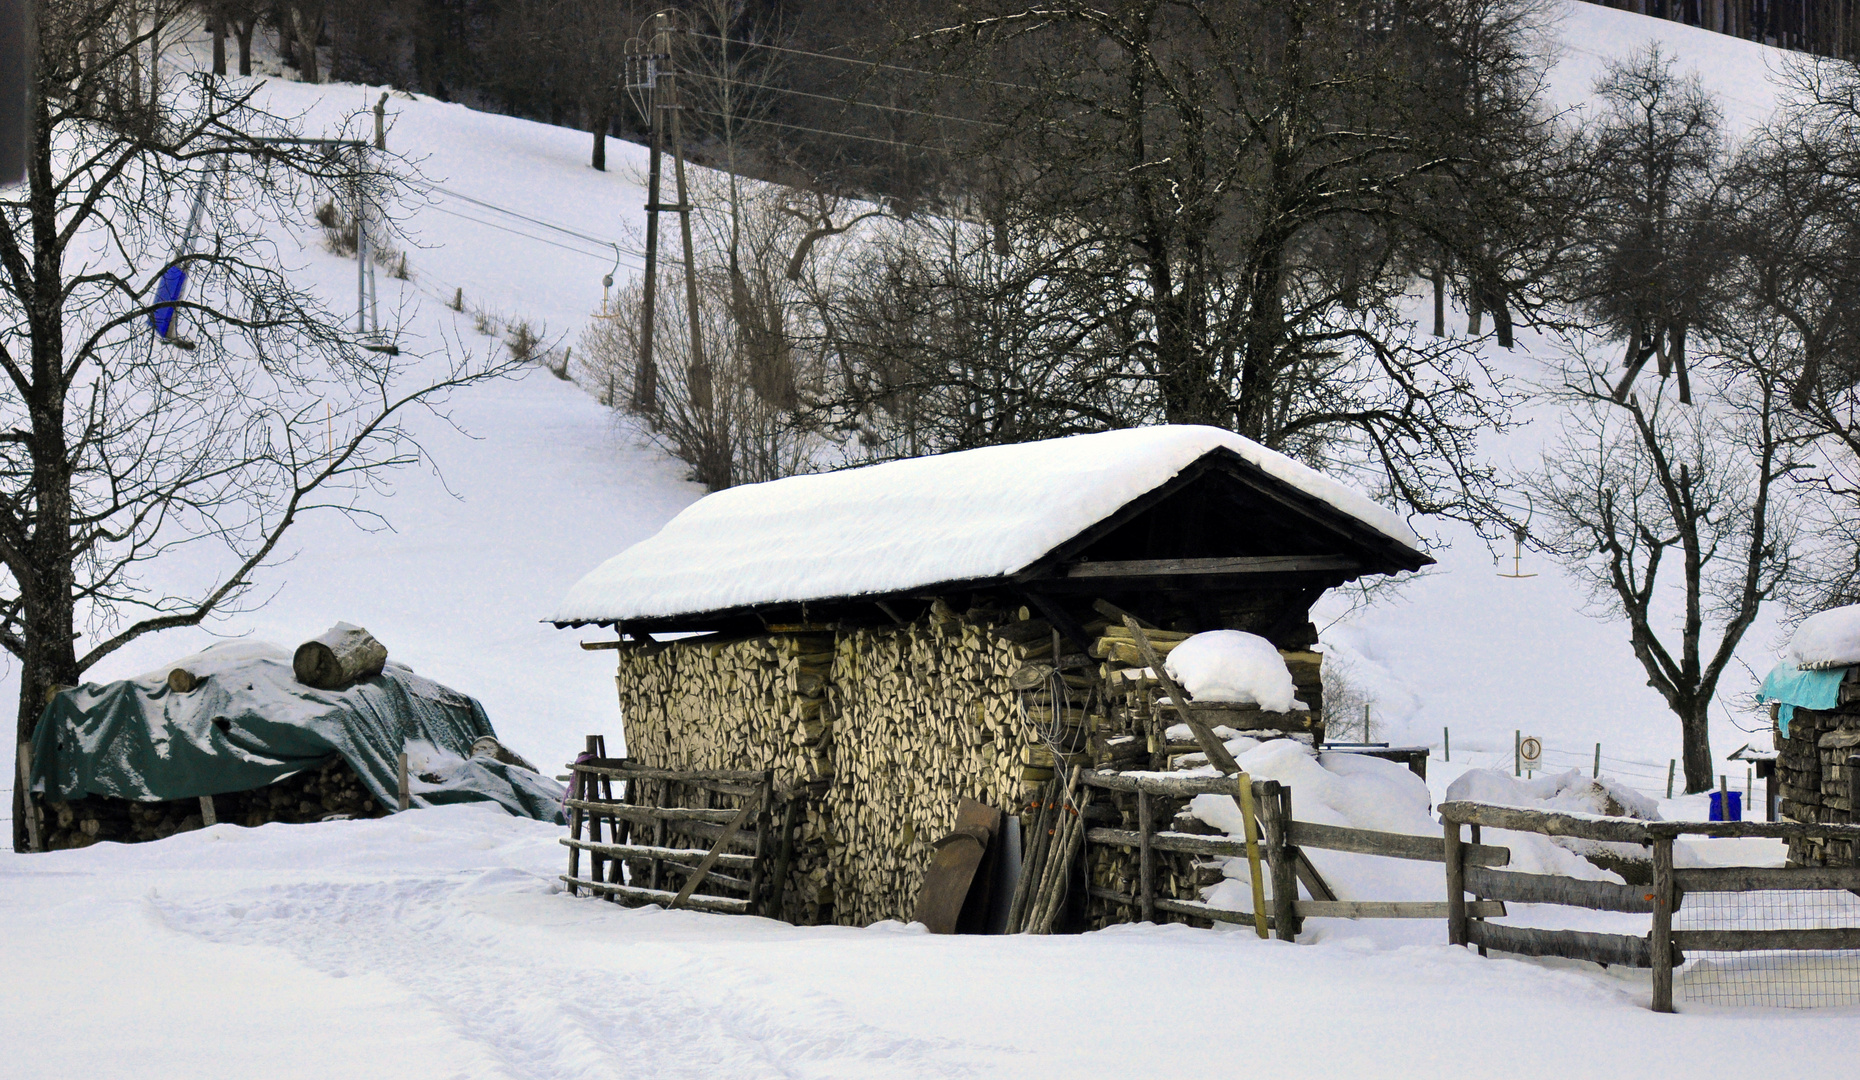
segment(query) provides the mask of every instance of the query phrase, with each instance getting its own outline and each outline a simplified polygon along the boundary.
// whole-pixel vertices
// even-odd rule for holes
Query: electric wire
[[[748,117],[734,116],[709,110],[691,109],[693,112],[791,130],[888,145],[934,153],[947,154],[952,152],[945,148],[878,137],[839,132]]]
[[[727,45],[733,44],[819,59],[823,59],[881,70],[888,70],[934,78],[941,78],[1021,90],[1038,91],[1037,87],[1029,85],[920,69],[803,50],[746,40],[728,39],[687,29],[686,36],[721,42]]]
[[[717,75],[686,71],[678,74],[750,89],[758,89],[845,105],[868,108],[944,121],[1003,128],[1007,125],[996,122],[923,111],[871,102],[860,101],[786,88],[767,83],[748,83]]]

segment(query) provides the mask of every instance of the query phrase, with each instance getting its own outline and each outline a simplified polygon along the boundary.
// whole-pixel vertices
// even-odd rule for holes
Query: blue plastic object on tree
[[[180,299],[186,283],[186,272],[181,266],[171,266],[163,273],[157,288],[155,309],[148,315],[148,321],[159,337],[166,339],[169,335],[176,309],[172,304]]]
[[[1742,821],[1742,791],[1714,791],[1710,793],[1709,810],[1709,821]],[[1728,800],[1728,813],[1725,804]]]

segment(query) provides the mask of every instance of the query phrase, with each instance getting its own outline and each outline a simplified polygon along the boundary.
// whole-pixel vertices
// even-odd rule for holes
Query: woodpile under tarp
[[[1775,782],[1779,784],[1779,809],[1784,818],[1807,823],[1856,823],[1855,789],[1860,786],[1860,776],[1847,764],[1860,750],[1860,667],[1850,668],[1840,687],[1840,701],[1831,711],[1795,707],[1787,736],[1778,727],[1774,741],[1778,752]],[[1789,864],[1795,866],[1850,865],[1854,856],[1848,841],[1816,835],[1796,835],[1789,838]]]

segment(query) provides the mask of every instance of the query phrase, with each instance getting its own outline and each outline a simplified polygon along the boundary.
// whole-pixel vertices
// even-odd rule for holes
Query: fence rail
[[[1860,835],[1860,825],[1777,822],[1695,822],[1641,821],[1516,808],[1464,801],[1441,804],[1448,893],[1450,941],[1526,955],[1562,957],[1652,970],[1654,1011],[1672,1012],[1673,969],[1684,963],[1684,951],[1860,950],[1860,927],[1758,930],[1734,929],[1673,930],[1672,919],[1688,894],[1772,891],[1852,890],[1860,887],[1860,867],[1757,868],[1728,867],[1675,870],[1672,845],[1679,836],[1790,838],[1808,836],[1851,838]],[[1493,827],[1548,836],[1640,845],[1651,848],[1652,882],[1646,886],[1493,870],[1468,864],[1460,830],[1466,825]],[[1498,925],[1473,921],[1466,892],[1487,898],[1651,915],[1651,926],[1646,937]]]

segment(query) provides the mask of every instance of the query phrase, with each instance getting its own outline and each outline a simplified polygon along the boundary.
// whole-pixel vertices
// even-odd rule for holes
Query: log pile
[[[377,802],[345,759],[337,756],[319,768],[305,770],[263,788],[211,796],[217,822],[254,827],[272,822],[302,823],[349,818],[385,816],[392,809]],[[196,798],[143,802],[100,796],[90,796],[70,802],[43,800],[45,850],[81,848],[100,842],[134,843],[153,840],[204,827],[202,800]]]
[[[617,649],[619,694],[629,760],[664,769],[769,769],[781,798],[803,799],[781,917],[800,926],[828,922],[852,925],[910,917],[935,840],[952,829],[959,802],[967,797],[1021,816],[1023,853],[1051,841],[1073,814],[1055,812],[1070,767],[1164,768],[1170,757],[1159,691],[1128,632],[1106,618],[1084,625],[1094,645],[1087,656],[1027,608],[1006,611],[979,602],[963,612],[938,599],[914,622],[888,627],[773,626],[766,635],[728,640],[629,641]],[[1170,855],[1161,868],[1167,896],[1191,900],[1220,876],[1219,864]],[[1065,925],[1057,876],[1025,898],[1022,925]],[[1313,653],[1285,653],[1301,699],[1321,710],[1320,656]],[[1136,873],[1130,854],[1088,845],[1092,880],[1109,885]],[[1090,807],[1095,823],[1134,826],[1135,800],[1119,797]],[[1158,631],[1153,640],[1166,653],[1190,634]],[[1187,832],[1207,829],[1184,814],[1173,826]],[[1122,910],[1098,913],[1099,923],[1129,920]],[[646,799],[690,797],[654,792],[646,786]],[[1171,817],[1187,804],[1158,805]]]
[[[1833,710],[1823,711],[1795,708],[1787,738],[1778,729],[1774,738],[1778,754],[1775,782],[1779,784],[1778,810],[1784,818],[1807,823],[1852,823],[1857,820],[1851,800],[1851,781],[1846,759],[1860,751],[1860,701],[1844,701]],[[1788,860],[1790,866],[1850,865],[1853,859],[1850,842],[1822,837],[1790,837]]]
[[[823,797],[834,776],[828,679],[835,654],[831,633],[795,632],[724,641],[629,645],[619,650],[618,687],[629,758],[644,765],[678,770],[770,769],[784,798],[804,799],[783,899],[782,918],[802,926],[830,920],[832,896],[827,858],[827,802]],[[660,790],[647,783],[635,798],[653,804],[701,806],[706,793]],[[667,842],[696,844],[691,838],[675,838]]]

